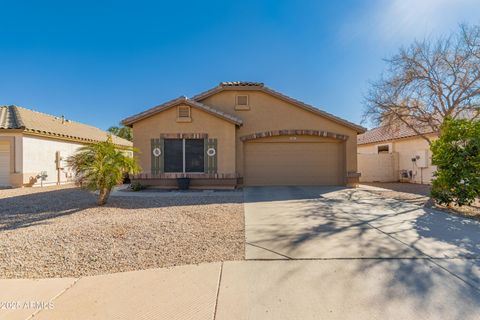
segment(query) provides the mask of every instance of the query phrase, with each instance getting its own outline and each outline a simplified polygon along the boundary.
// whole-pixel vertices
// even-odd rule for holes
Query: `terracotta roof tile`
[[[54,136],[60,138],[72,139],[87,142],[92,142],[105,141],[109,134],[101,129],[88,125],[58,117],[16,106],[0,106],[0,129],[17,129],[33,133],[37,133],[50,136]],[[112,135],[113,142],[118,145],[125,146],[132,146],[131,142],[125,139]]]
[[[263,87],[264,85],[264,83],[258,82],[238,81],[234,81],[232,82],[221,82],[220,85],[222,87],[240,86],[255,87]]]
[[[357,144],[359,145],[372,143],[404,138],[408,137],[417,136],[417,134],[414,130],[410,128],[405,125],[401,125],[396,128],[392,128],[385,126],[379,127],[368,131],[364,133],[357,136]],[[423,134],[433,133],[434,131],[430,128],[423,127],[425,128],[417,128]]]

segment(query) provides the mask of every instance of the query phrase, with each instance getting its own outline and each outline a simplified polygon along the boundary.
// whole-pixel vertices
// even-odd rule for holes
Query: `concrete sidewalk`
[[[477,319],[480,312],[480,290],[451,275],[448,271],[429,260],[423,259],[354,259],[346,260],[308,260],[244,261],[203,264],[196,266],[183,266],[165,269],[156,269],[73,279],[25,280],[0,280],[0,301],[51,302],[48,308],[41,310],[25,308],[0,311],[0,319],[186,319],[401,319]]]

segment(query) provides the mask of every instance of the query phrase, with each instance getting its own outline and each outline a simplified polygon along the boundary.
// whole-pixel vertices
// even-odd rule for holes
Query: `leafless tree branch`
[[[420,42],[416,41],[410,47],[400,49],[398,54],[387,60],[388,70],[375,82],[371,83],[371,87],[365,98],[364,121],[369,121],[374,124],[384,126],[390,130],[397,130],[401,127],[408,127],[414,132],[430,142],[427,133],[438,131],[445,118],[450,117],[454,118],[465,117],[476,119],[480,118],[480,26],[460,25],[459,32],[436,40],[427,39]]]

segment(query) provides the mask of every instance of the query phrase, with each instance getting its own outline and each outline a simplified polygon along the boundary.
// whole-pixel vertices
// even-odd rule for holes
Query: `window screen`
[[[185,139],[185,172],[204,172],[204,139]]]
[[[164,139],[164,172],[183,172],[183,139]]]

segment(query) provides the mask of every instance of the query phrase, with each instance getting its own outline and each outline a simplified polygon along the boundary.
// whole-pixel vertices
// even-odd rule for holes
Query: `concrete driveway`
[[[289,308],[304,307],[313,320],[315,314],[323,314],[326,318],[363,319],[458,319],[463,318],[480,319],[480,223],[399,201],[384,199],[363,189],[353,189],[318,187],[262,187],[245,189],[246,259],[252,260],[252,265],[245,267],[245,278],[241,286],[247,287],[249,303],[256,306],[274,306],[275,298],[266,294],[267,288],[278,282],[283,291],[275,288],[273,296],[284,302],[288,301]],[[271,308],[269,314],[282,308]]]

